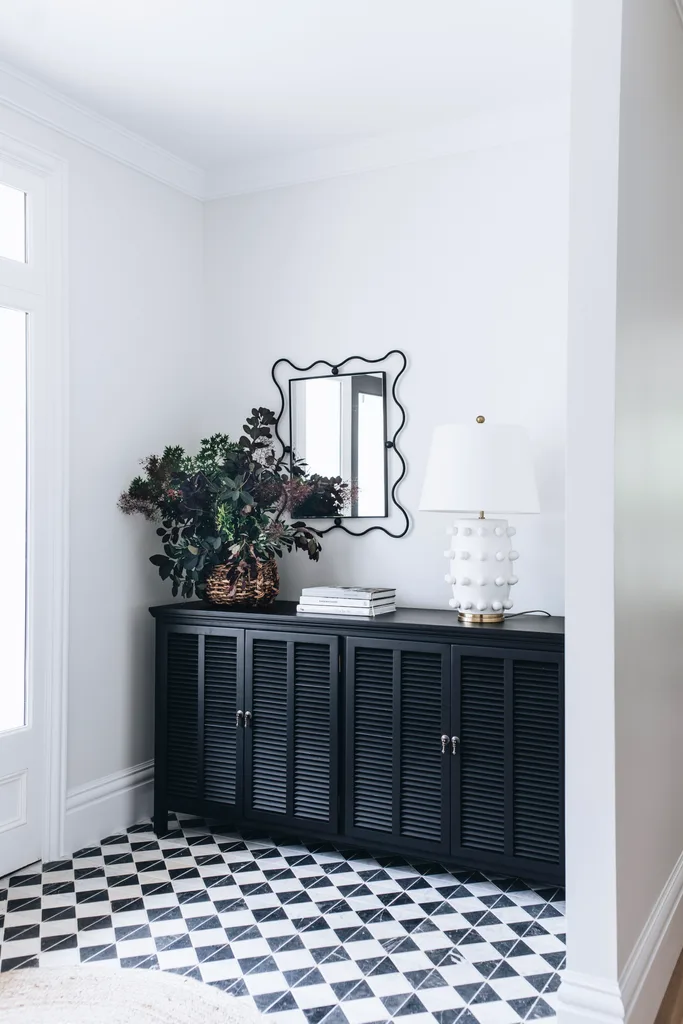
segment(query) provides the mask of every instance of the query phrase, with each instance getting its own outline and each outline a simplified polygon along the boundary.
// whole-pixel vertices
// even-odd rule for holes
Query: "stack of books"
[[[297,608],[298,613],[330,615],[344,615],[370,617],[396,611],[396,588],[343,587],[309,587],[303,589]]]

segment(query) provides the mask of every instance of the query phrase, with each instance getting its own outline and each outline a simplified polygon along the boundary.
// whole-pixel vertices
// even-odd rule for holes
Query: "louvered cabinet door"
[[[245,745],[245,815],[251,819],[290,825],[304,824],[314,831],[337,831],[338,753],[338,637],[248,630],[246,642]]]
[[[243,690],[243,631],[238,629],[203,629],[179,625],[161,626],[157,644],[156,731],[155,776],[155,827],[160,831],[165,830],[167,810],[203,813],[213,807],[217,811],[224,808],[234,813],[240,808],[242,740],[236,724],[236,712]]]
[[[441,738],[450,739],[450,683],[449,649],[446,645],[377,640],[349,637],[346,646],[346,833],[370,840],[374,838],[417,851],[448,852],[450,841],[449,801],[452,747]]]
[[[551,869],[561,878],[563,858],[563,696],[561,656],[548,653],[492,651],[453,647],[453,733],[457,738],[452,811],[454,855],[517,873]]]

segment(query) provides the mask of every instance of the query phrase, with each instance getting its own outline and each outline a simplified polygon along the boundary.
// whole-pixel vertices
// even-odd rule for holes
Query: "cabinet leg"
[[[153,817],[153,830],[157,836],[162,836],[168,832],[168,811],[166,807],[161,807],[155,803]]]

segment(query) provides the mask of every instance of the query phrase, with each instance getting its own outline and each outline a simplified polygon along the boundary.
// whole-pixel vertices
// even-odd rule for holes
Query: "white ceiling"
[[[380,136],[414,131],[491,111],[530,105],[568,90],[570,0],[192,0],[1,0],[0,60],[194,165],[209,170],[257,161],[283,158]]]

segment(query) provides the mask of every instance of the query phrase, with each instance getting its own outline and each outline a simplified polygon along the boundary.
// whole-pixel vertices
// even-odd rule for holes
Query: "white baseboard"
[[[151,816],[153,799],[153,761],[148,761],[68,791],[66,801],[65,854],[69,855],[79,849],[98,842],[106,836],[117,832],[146,817]]]
[[[620,984],[628,1024],[652,1024],[661,1003],[683,944],[683,857],[682,853],[657,900],[622,972]]]
[[[561,1024],[650,1024],[654,1021],[683,945],[683,854],[681,854],[655,904],[617,982],[566,970],[558,994],[558,1018]]]
[[[558,994],[558,1019],[561,1024],[624,1024],[624,1008],[619,985],[613,981],[567,970],[563,972],[561,985]]]

